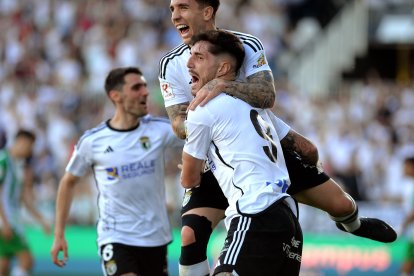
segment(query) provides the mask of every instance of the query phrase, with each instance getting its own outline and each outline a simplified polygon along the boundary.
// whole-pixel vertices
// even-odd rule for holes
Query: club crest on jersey
[[[172,88],[169,83],[165,82],[161,82],[160,85],[162,92],[161,90],[164,100],[166,100],[173,99],[175,96]]]
[[[115,261],[113,260],[109,261],[109,262],[105,264],[105,268],[108,275],[114,275],[117,271],[117,266]]]
[[[264,54],[262,53],[257,60],[257,64],[253,65],[253,68],[259,68],[264,65],[266,64],[266,60]]]
[[[147,150],[151,147],[151,143],[149,137],[145,136],[144,136],[140,138],[140,142],[142,147]]]
[[[105,169],[107,173],[107,179],[110,180],[116,180],[114,179],[119,178],[118,168],[116,167],[110,167]]]
[[[189,201],[191,197],[192,192],[189,188],[189,190],[186,190],[186,191],[183,198],[182,207],[184,207]]]

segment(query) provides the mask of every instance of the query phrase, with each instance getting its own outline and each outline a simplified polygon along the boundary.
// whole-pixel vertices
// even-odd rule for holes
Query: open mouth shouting
[[[179,24],[181,25],[177,25],[176,27],[180,34],[182,38],[188,37],[190,32],[190,30],[189,26],[184,24]]]
[[[199,89],[199,85],[200,81],[198,76],[193,72],[190,72],[191,78],[192,78],[191,81],[191,88],[194,95]]]

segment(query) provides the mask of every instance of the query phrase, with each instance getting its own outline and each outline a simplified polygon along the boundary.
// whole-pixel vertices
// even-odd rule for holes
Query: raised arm
[[[167,107],[166,108],[167,113],[171,122],[173,130],[177,137],[181,139],[185,139],[186,137],[184,122],[186,118],[186,112],[189,105],[188,101],[187,103],[178,104]]]
[[[224,91],[248,103],[254,107],[261,108],[272,108],[275,102],[275,89],[272,71],[264,70],[253,74],[248,77],[245,82],[233,81],[227,81],[220,79],[215,79],[207,83],[197,94],[194,100],[190,104],[190,109],[193,110],[199,105],[203,106],[204,105],[219,94]]]

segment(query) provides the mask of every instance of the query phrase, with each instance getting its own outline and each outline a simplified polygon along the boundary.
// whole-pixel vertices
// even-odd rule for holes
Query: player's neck
[[[116,114],[115,115],[114,117],[110,119],[109,123],[110,127],[119,130],[127,130],[136,128],[139,124],[140,122],[140,118],[135,116],[132,116]]]

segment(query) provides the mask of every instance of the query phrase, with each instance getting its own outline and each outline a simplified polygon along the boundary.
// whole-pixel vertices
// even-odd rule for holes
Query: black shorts
[[[212,172],[210,170],[202,174],[201,181],[199,186],[191,189],[187,189],[184,195],[181,213],[182,214],[194,208],[205,207],[215,208],[225,210],[228,206],[228,202]],[[315,166],[310,166],[303,164],[301,160],[291,153],[284,152],[284,155],[291,183],[291,184],[287,191],[290,195],[294,195],[299,192],[322,184],[331,178],[319,168]]]
[[[291,179],[291,184],[287,191],[288,194],[293,195],[304,190],[315,187],[324,183],[331,178],[323,171],[321,167],[315,166],[310,166],[302,162],[298,156],[291,152],[283,151],[284,156],[289,175],[290,181]]]
[[[301,229],[298,220],[291,210],[282,200],[274,204],[264,211],[259,214],[252,216],[243,216],[234,218],[231,222],[224,245],[217,262],[213,275],[223,272],[236,272],[236,275],[256,275],[267,276],[282,275],[290,276],[299,275],[301,261],[303,242],[303,238]]]
[[[214,208],[224,210],[228,207],[228,203],[227,199],[224,195],[217,181],[212,172],[209,170],[201,175],[201,180],[200,185],[191,189],[187,189],[184,195],[182,206],[181,214],[195,208],[206,207]]]
[[[115,276],[133,272],[134,273],[141,276],[168,276],[167,259],[167,245],[156,247],[145,247],[131,246],[118,243],[109,243],[100,247],[100,252],[102,267],[104,275],[111,276]]]

